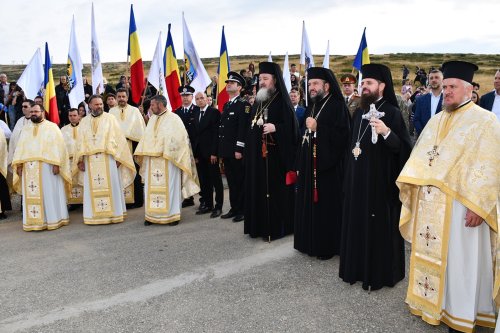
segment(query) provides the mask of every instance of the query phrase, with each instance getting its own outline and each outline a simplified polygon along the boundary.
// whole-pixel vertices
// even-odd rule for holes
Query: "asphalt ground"
[[[362,289],[360,283],[349,285],[338,277],[339,257],[324,262],[300,253],[293,249],[293,235],[270,243],[243,235],[243,224],[204,215],[195,215],[196,207],[184,208],[179,226],[144,225],[144,210],[140,208],[129,210],[126,222],[117,225],[89,226],[83,224],[81,208],[70,213],[70,225],[54,231],[23,232],[18,202],[14,201],[14,211],[8,212],[9,218],[0,222],[0,332],[447,332],[447,326],[432,327],[410,314],[404,302],[407,285],[407,278],[395,286],[368,293]],[[489,332],[493,330],[481,329],[477,332]]]

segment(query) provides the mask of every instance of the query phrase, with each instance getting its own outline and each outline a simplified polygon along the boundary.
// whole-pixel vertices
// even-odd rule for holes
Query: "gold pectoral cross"
[[[437,151],[438,146],[436,145],[434,145],[432,149],[433,150],[428,151],[427,154],[429,157],[429,166],[432,166],[432,163],[434,159],[438,156],[439,156],[439,153]]]

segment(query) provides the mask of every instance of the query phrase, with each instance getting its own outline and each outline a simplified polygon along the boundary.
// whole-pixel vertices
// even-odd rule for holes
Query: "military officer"
[[[243,153],[245,146],[246,133],[249,127],[250,121],[250,104],[240,96],[245,87],[246,83],[245,79],[240,74],[230,71],[226,83],[226,90],[229,96],[229,101],[224,105],[219,128],[219,146],[218,151],[219,157],[223,162],[229,190],[230,205],[231,209],[220,217],[226,219],[233,218],[233,222],[239,222],[244,220],[244,195],[243,190],[244,182]]]
[[[345,74],[341,76],[340,80],[342,84],[342,90],[346,104],[348,108],[350,117],[352,119],[354,112],[359,106],[360,97],[354,93],[355,86],[357,81],[355,76],[351,74]]]

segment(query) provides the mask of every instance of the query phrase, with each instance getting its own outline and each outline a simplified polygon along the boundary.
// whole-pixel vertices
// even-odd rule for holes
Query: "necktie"
[[[200,122],[203,116],[205,111],[201,110],[203,111],[200,111],[200,115],[199,120]]]
[[[349,97],[345,97],[345,101],[347,105],[349,101]]]

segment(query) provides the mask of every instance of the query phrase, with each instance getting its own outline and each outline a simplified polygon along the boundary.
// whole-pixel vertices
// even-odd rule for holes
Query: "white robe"
[[[122,222],[126,214],[126,206],[122,183],[115,160],[112,155],[107,155],[109,159],[109,172],[114,212],[113,210],[113,217],[106,223],[117,223]],[[84,220],[94,218],[93,216],[91,200],[88,171],[88,157],[85,155],[85,170],[83,175],[84,181],[83,214],[84,222],[88,223]],[[107,224],[105,223],[93,223],[91,222],[87,224]]]
[[[181,220],[180,219],[180,215],[182,202],[181,183],[181,179],[182,173],[180,169],[168,160],[168,174],[169,178],[168,180],[169,202],[169,210],[163,213],[159,214],[158,213],[149,215],[154,219],[149,219],[152,223],[163,223],[152,221],[156,219],[159,220],[169,221],[164,223],[169,223]],[[149,167],[149,157],[145,156],[143,162],[143,164],[145,167],[144,187],[145,205],[148,205],[147,198]]]
[[[495,306],[492,298],[494,281],[493,276],[492,257],[490,243],[490,230],[485,221],[479,227],[465,227],[466,207],[454,199],[452,210],[447,264],[444,293],[442,306],[444,318],[453,324],[471,329],[476,321],[495,324]]]
[[[44,225],[39,228],[37,226],[36,230],[50,229],[56,229],[61,226],[69,224],[69,216],[66,203],[66,195],[64,187],[64,181],[60,175],[54,175],[52,171],[53,166],[44,162],[41,163],[42,181],[42,187],[44,218]],[[24,177],[22,177],[23,201],[23,228],[25,225],[27,228],[34,229],[30,226],[26,226],[26,211],[27,206],[25,202],[24,187]]]

